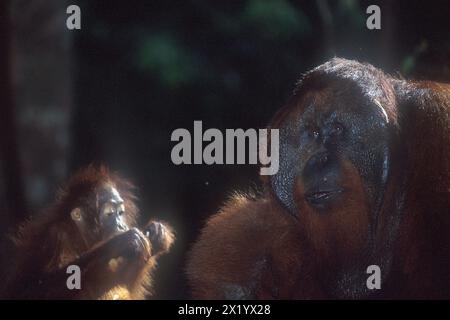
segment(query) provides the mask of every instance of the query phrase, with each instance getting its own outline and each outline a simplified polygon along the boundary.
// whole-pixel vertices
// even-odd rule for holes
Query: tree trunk
[[[22,220],[25,216],[27,212],[23,185],[22,170],[19,153],[18,142],[17,116],[15,108],[13,88],[11,83],[12,67],[11,27],[10,4],[10,0],[2,0],[0,3],[0,92],[0,106],[1,114],[0,137],[1,168],[0,177],[2,183],[0,187],[1,210],[0,215],[0,234],[5,234],[6,229],[10,226]]]

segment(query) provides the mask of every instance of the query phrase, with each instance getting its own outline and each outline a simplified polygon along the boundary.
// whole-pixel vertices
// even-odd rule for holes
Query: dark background
[[[2,117],[1,138],[0,232],[5,235],[30,214],[36,214],[50,202],[59,185],[75,170],[90,163],[104,163],[138,185],[139,205],[145,219],[153,217],[165,220],[175,227],[178,239],[173,251],[162,259],[156,275],[156,298],[188,298],[183,267],[186,253],[207,217],[214,213],[233,191],[258,188],[258,166],[242,165],[173,165],[170,158],[172,130],[184,127],[193,132],[193,120],[203,120],[203,128],[263,128],[289,95],[296,80],[302,73],[335,56],[369,62],[395,76],[449,82],[450,76],[449,1],[357,1],[353,0],[281,1],[270,0],[214,1],[157,1],[139,0],[119,1],[1,0],[0,108]],[[79,4],[82,14],[82,30],[70,31],[65,27],[66,8],[70,4]],[[381,7],[381,30],[367,30],[365,9],[373,3]]]

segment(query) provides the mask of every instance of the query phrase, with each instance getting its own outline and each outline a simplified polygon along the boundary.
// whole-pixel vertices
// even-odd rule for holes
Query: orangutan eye
[[[114,203],[108,202],[104,205],[102,212],[103,215],[109,216],[114,213],[116,208]]]
[[[336,122],[332,124],[330,132],[330,135],[339,135],[343,133],[344,132],[344,128],[342,124],[337,122]]]
[[[316,139],[320,136],[320,132],[318,130],[314,130],[313,132],[313,136],[315,140]]]
[[[125,213],[125,207],[123,203],[122,203],[118,206],[117,211],[119,215],[121,215]]]

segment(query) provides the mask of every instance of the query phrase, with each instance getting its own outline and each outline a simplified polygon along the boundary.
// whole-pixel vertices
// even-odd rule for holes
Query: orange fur
[[[101,256],[93,256],[87,266],[88,271],[82,269],[81,290],[68,290],[65,286],[65,269],[67,265],[77,264],[78,259],[109,244],[115,237],[89,245],[82,237],[81,232],[71,218],[73,208],[85,205],[96,206],[94,197],[99,189],[106,184],[116,187],[124,201],[126,224],[131,229],[136,226],[138,212],[131,184],[103,167],[89,166],[75,174],[61,190],[54,205],[38,216],[34,217],[20,227],[15,238],[16,254],[12,262],[15,267],[10,273],[4,298],[61,299],[73,298],[78,299],[144,299],[151,294],[152,271],[156,268],[156,260],[160,254],[167,252],[175,239],[172,230],[166,226],[165,237],[159,245],[163,249],[158,253],[152,253],[152,244],[141,232],[136,229],[142,243],[142,251],[132,260],[116,256],[107,257],[114,248],[102,250]],[[100,228],[96,219],[88,226],[90,231]],[[38,283],[42,279],[48,279],[42,286]],[[52,280],[59,276],[62,280]],[[117,260],[113,264],[111,260]]]
[[[430,82],[409,82],[392,78],[372,66],[342,59],[333,59],[305,75],[290,102],[275,115],[269,127],[278,129],[288,120],[290,125],[302,117],[303,123],[314,125],[320,124],[322,114],[336,110],[337,105],[349,114],[375,103],[386,120],[385,128],[389,128],[386,144],[389,148],[389,170],[379,206],[369,200],[370,192],[363,181],[361,171],[346,157],[345,152],[338,152],[339,166],[345,181],[337,182],[347,190],[328,212],[319,212],[305,201],[305,188],[302,176],[298,175],[292,191],[297,212],[281,206],[268,177],[262,178],[267,191],[258,197],[241,195],[234,196],[217,214],[210,218],[190,253],[187,272],[194,298],[211,299],[297,299],[350,297],[354,298],[450,298],[450,186],[450,85]],[[365,268],[372,263],[379,264],[382,274],[382,290],[367,291]],[[293,160],[304,165],[316,151],[305,147]],[[296,138],[298,128],[290,126],[294,141],[288,140],[289,146],[298,146]],[[315,106],[308,115],[304,116],[304,110],[311,105]],[[363,140],[361,144],[371,143]]]

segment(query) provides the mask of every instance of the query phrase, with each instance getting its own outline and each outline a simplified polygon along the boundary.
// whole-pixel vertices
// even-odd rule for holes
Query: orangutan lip
[[[331,200],[339,194],[340,194],[345,191],[342,189],[335,189],[333,190],[317,190],[309,192],[308,191],[305,195],[306,201],[312,205],[319,205],[330,200]]]

